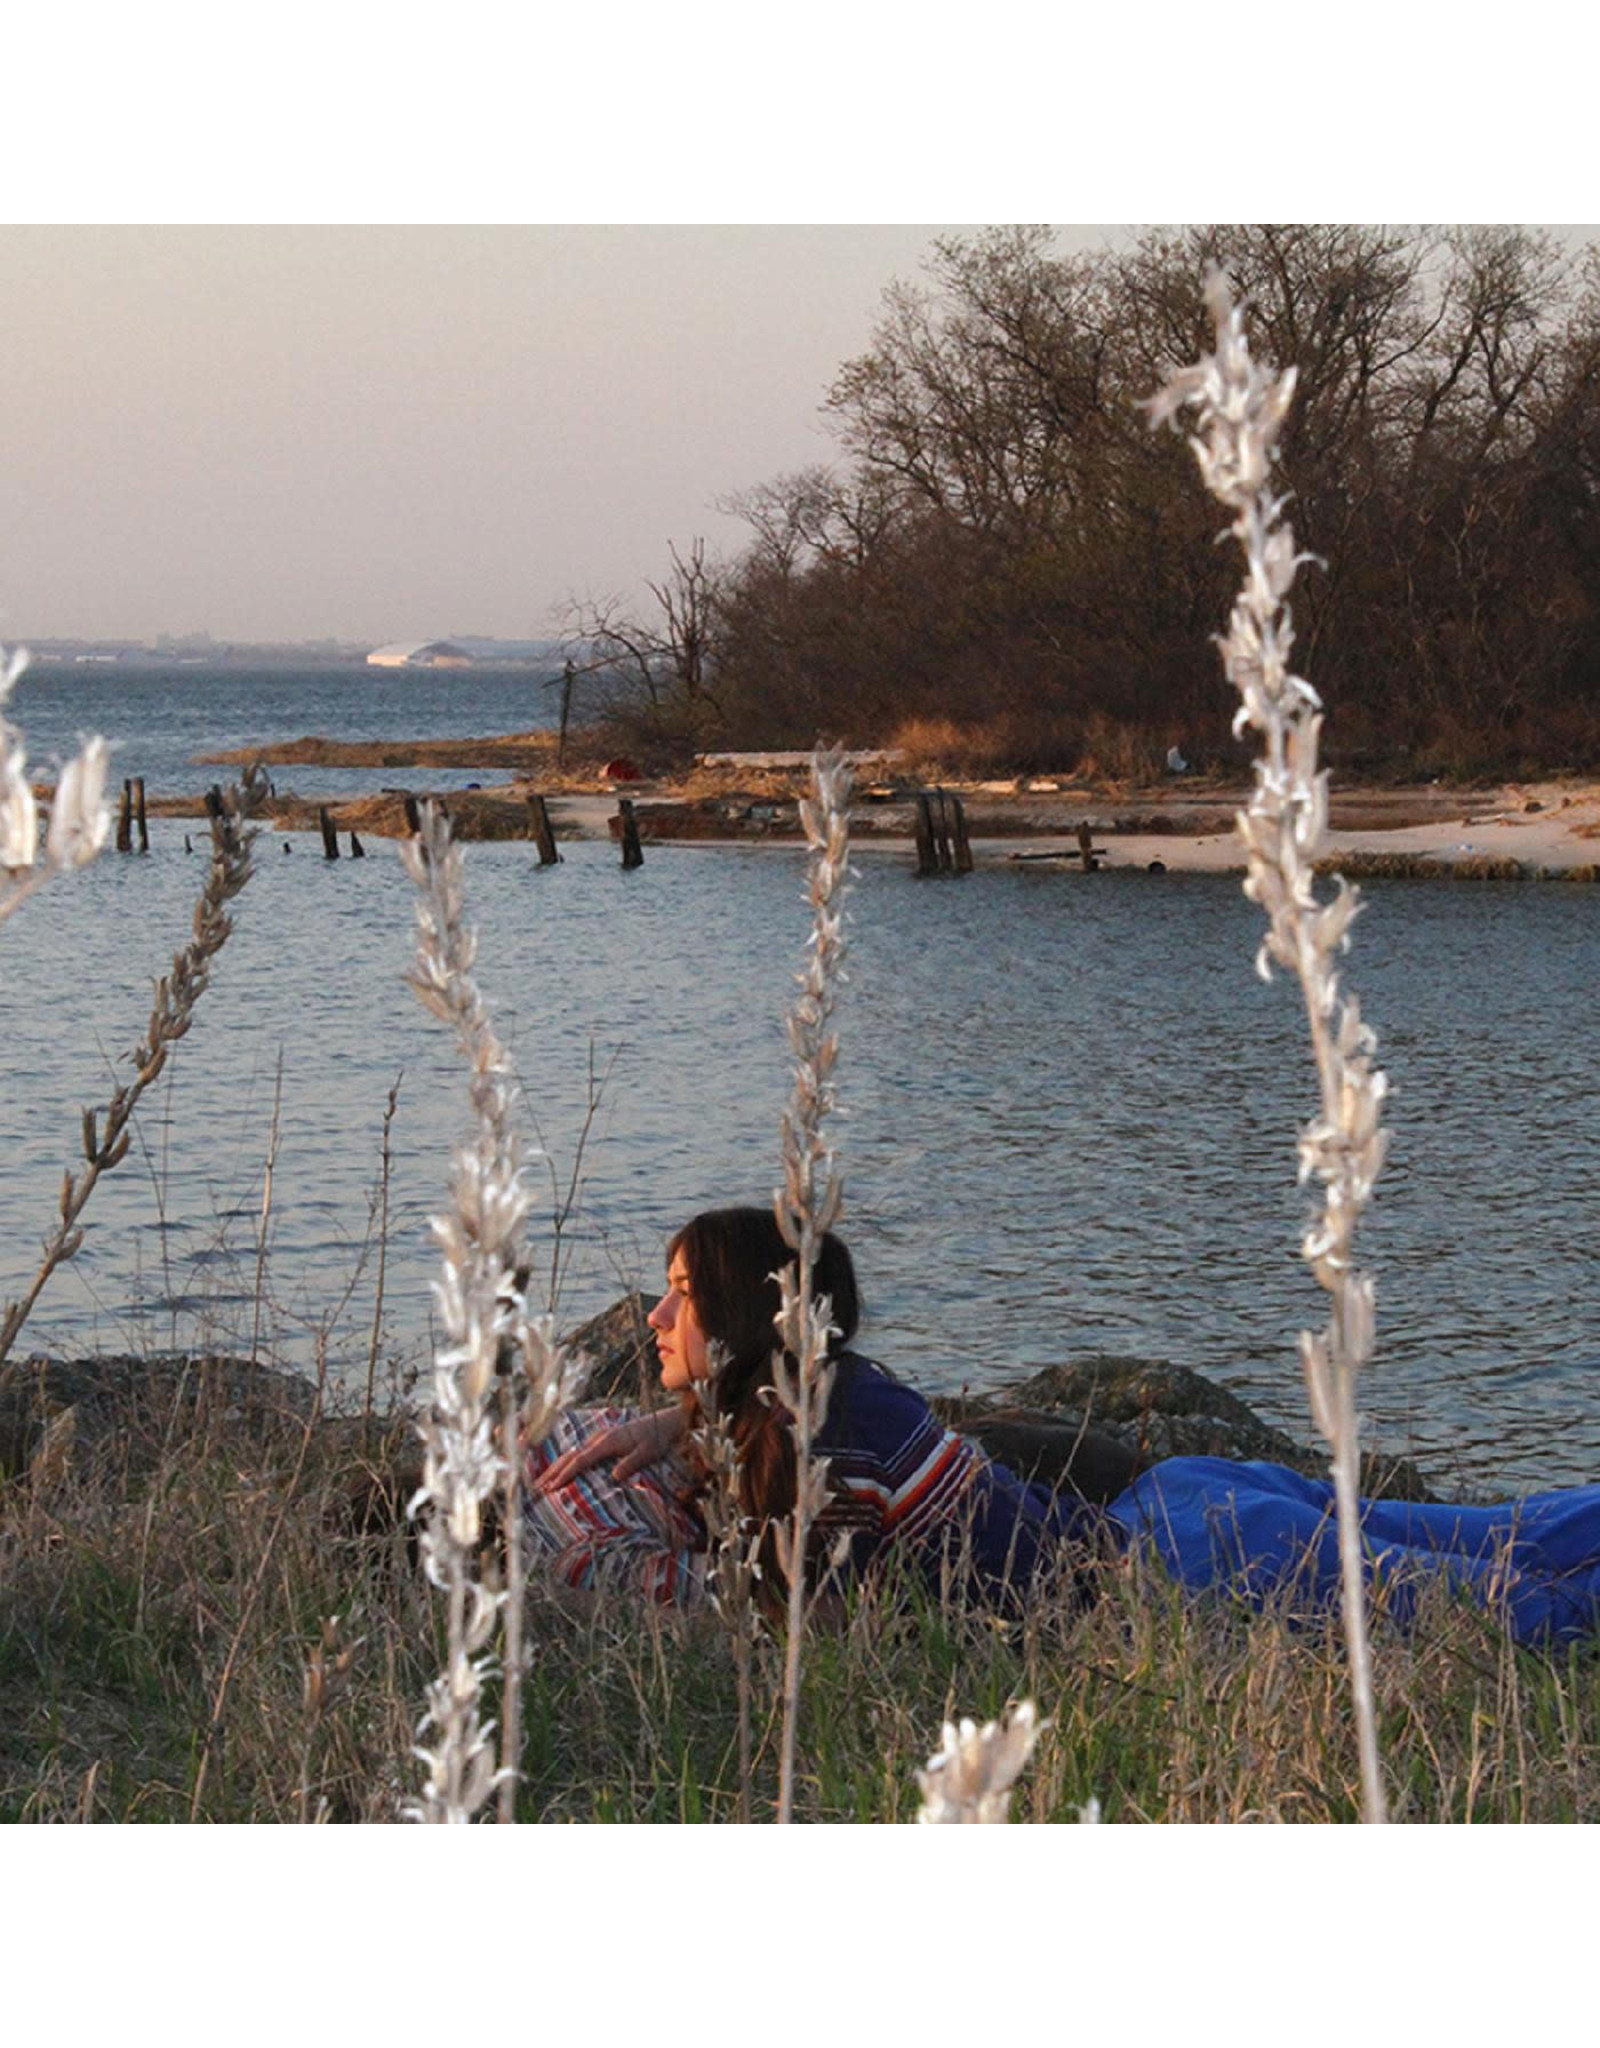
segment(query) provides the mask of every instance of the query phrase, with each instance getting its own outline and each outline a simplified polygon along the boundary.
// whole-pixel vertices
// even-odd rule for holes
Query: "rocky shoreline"
[[[279,1440],[289,1450],[313,1436],[322,1460],[349,1461],[351,1511],[363,1523],[398,1515],[421,1475],[415,1437],[402,1411],[369,1416],[326,1410],[315,1386],[300,1375],[228,1355],[169,1353],[146,1358],[121,1354],[72,1359],[35,1355],[0,1367],[0,1480],[56,1472],[111,1451],[130,1475],[153,1463],[164,1445],[196,1431],[242,1431],[254,1442]],[[1086,1429],[1123,1447],[1138,1469],[1172,1454],[1270,1460],[1316,1476],[1326,1476],[1327,1453],[1267,1424],[1239,1397],[1199,1373],[1153,1360],[1095,1355],[1044,1369],[1020,1381],[976,1395],[932,1399],[938,1415],[1022,1475],[1055,1485],[1065,1475]],[[650,1406],[661,1398],[645,1297],[634,1293],[570,1334],[568,1343],[594,1361],[583,1399]],[[1414,1500],[1439,1498],[1412,1461],[1369,1453],[1363,1458],[1362,1493]]]

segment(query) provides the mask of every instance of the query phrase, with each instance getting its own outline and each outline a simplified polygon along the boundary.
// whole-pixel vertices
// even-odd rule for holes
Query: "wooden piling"
[[[419,802],[414,795],[408,793],[403,796],[404,811],[408,830],[413,836],[421,833],[421,819]]]
[[[619,799],[618,813],[622,846],[621,864],[624,870],[638,869],[643,863],[643,856],[633,802],[629,799]]]
[[[350,833],[350,859],[360,859],[365,857],[364,847],[356,833],[353,829]]]
[[[146,789],[144,777],[137,777],[133,781],[134,808],[139,840],[139,851],[146,854],[149,850],[149,839],[146,810]]]
[[[935,844],[931,801],[928,792],[922,791],[917,794],[914,824],[917,860],[917,873],[921,876],[933,875],[939,872]]]
[[[132,849],[132,780],[124,779],[116,829],[116,849],[118,853],[130,853]]]
[[[959,795],[951,795],[954,872],[959,875],[971,873],[973,869],[973,859],[963,802]]]
[[[1095,848],[1092,843],[1092,833],[1088,820],[1083,820],[1077,826],[1076,839],[1083,870],[1087,874],[1097,871],[1103,858],[1103,850]]]
[[[322,835],[324,856],[326,860],[333,861],[339,859],[339,851],[336,831],[328,808],[324,806],[319,809],[319,822]]]
[[[545,798],[542,794],[530,793],[528,801],[532,815],[532,833],[537,846],[541,866],[558,864],[562,857],[558,852]]]
[[[954,872],[954,860],[952,846],[952,834],[949,799],[942,785],[935,788],[934,835],[935,847],[940,873]]]

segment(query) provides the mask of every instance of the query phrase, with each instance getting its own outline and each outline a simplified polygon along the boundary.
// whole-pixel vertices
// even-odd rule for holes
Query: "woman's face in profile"
[[[649,1314],[648,1323],[655,1332],[663,1387],[670,1391],[682,1391],[709,1374],[707,1343],[693,1305],[690,1276],[681,1251],[672,1257],[667,1276],[667,1291]]]

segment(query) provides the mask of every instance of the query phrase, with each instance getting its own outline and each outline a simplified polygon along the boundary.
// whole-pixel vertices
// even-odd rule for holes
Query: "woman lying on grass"
[[[1332,1486],[1273,1464],[1198,1457],[1164,1459],[1136,1478],[1134,1456],[1112,1440],[1087,1431],[1059,1490],[1025,1482],[938,1421],[921,1395],[848,1347],[859,1322],[859,1295],[850,1254],[830,1232],[813,1273],[813,1293],[831,1300],[836,1378],[816,1453],[828,1460],[829,1499],[808,1543],[808,1572],[866,1573],[893,1554],[912,1562],[935,1587],[956,1569],[980,1598],[1011,1602],[1053,1567],[1146,1542],[1176,1580],[1192,1590],[1233,1585],[1255,1600],[1285,1589],[1309,1608],[1337,1598],[1339,1569]],[[572,1586],[624,1585],[654,1600],[691,1606],[707,1592],[707,1535],[696,1501],[707,1483],[691,1442],[702,1394],[729,1423],[738,1450],[740,1509],[770,1532],[761,1552],[770,1585],[781,1579],[770,1527],[793,1513],[796,1459],[788,1417],[771,1390],[778,1269],[795,1261],[768,1210],[737,1208],[703,1212],[671,1240],[666,1292],[649,1317],[672,1406],[644,1416],[613,1408],[572,1411],[527,1460],[527,1529],[559,1578]],[[1600,1485],[1482,1508],[1371,1501],[1363,1504],[1364,1541],[1389,1591],[1390,1611],[1404,1618],[1420,1578],[1443,1574],[1500,1614],[1518,1641],[1573,1637],[1600,1626]]]

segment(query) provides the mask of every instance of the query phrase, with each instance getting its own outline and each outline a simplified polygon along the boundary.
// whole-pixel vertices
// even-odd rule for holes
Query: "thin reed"
[[[60,771],[49,809],[42,861],[39,857],[39,806],[27,774],[23,734],[6,715],[10,694],[29,664],[27,651],[0,649],[0,924],[38,888],[54,876],[88,864],[103,846],[111,823],[103,794],[110,754],[104,739],[96,736]]]
[[[265,778],[254,766],[225,792],[213,788],[208,798],[213,857],[194,913],[192,940],[174,956],[170,972],[159,979],[145,1035],[133,1053],[134,1079],[116,1088],[104,1106],[82,1110],[83,1167],[64,1172],[57,1223],[45,1243],[42,1260],[26,1292],[0,1315],[0,1363],[4,1362],[52,1273],[75,1256],[83,1241],[82,1216],[101,1177],[121,1163],[130,1146],[132,1118],[142,1096],[164,1070],[173,1048],[190,1030],[197,1005],[209,985],[212,964],[233,931],[228,906],[250,879],[253,832],[246,823],[265,800]]]
[[[441,1273],[433,1289],[445,1341],[434,1357],[430,1405],[419,1422],[425,1465],[412,1512],[421,1511],[420,1549],[428,1579],[446,1595],[446,1658],[429,1688],[416,1751],[425,1773],[415,1818],[459,1824],[474,1819],[498,1783],[501,1820],[513,1819],[520,1741],[523,1597],[518,1484],[520,1431],[532,1442],[546,1436],[572,1393],[571,1376],[548,1316],[530,1315],[525,1293],[524,1227],[529,1208],[512,1070],[472,974],[477,940],[465,921],[463,860],[442,810],[426,803],[417,834],[400,848],[416,891],[417,954],[410,984],[424,1006],[452,1028],[468,1070],[473,1127],[451,1162],[449,1212],[430,1220],[441,1249]],[[479,1710],[501,1622],[503,1744],[497,1766],[492,1727]],[[501,1567],[491,1572],[483,1555],[488,1503],[502,1489]]]
[[[1315,1423],[1330,1446],[1338,1514],[1343,1610],[1362,1769],[1364,1819],[1386,1819],[1365,1615],[1358,1497],[1360,1461],[1356,1387],[1375,1342],[1374,1284],[1355,1262],[1354,1234],[1384,1160],[1387,1137],[1379,1122],[1387,1078],[1372,1062],[1377,1043],[1354,995],[1341,991],[1337,963],[1360,903],[1357,891],[1339,876],[1331,901],[1318,902],[1313,875],[1328,819],[1328,776],[1316,761],[1322,717],[1318,694],[1290,667],[1294,636],[1287,599],[1301,559],[1270,479],[1278,434],[1293,399],[1295,370],[1278,375],[1253,361],[1225,279],[1213,272],[1206,291],[1216,330],[1216,352],[1175,375],[1150,406],[1153,421],[1171,420],[1185,405],[1197,409],[1200,432],[1190,441],[1208,489],[1234,513],[1233,532],[1245,555],[1246,575],[1222,645],[1225,668],[1241,699],[1234,733],[1254,729],[1263,739],[1251,801],[1237,821],[1248,859],[1244,892],[1264,908],[1269,922],[1256,964],[1265,979],[1274,960],[1297,975],[1303,989],[1321,1094],[1321,1112],[1299,1136],[1300,1179],[1320,1182],[1325,1207],[1306,1232],[1301,1250],[1332,1305],[1326,1332],[1301,1332],[1300,1352]]]
[[[844,1189],[824,1125],[834,1106],[838,1042],[833,1023],[844,959],[843,904],[848,885],[848,806],[853,777],[842,752],[817,750],[811,763],[811,797],[799,806],[808,845],[807,893],[813,920],[808,963],[787,1023],[794,1063],[792,1093],[781,1124],[784,1185],[773,1196],[778,1227],[797,1260],[780,1272],[781,1306],[777,1321],[781,1352],[775,1354],[773,1374],[776,1393],[791,1417],[796,1443],[796,1502],[782,1552],[789,1590],[778,1821],[787,1824],[793,1813],[795,1745],[800,1704],[800,1674],[807,1595],[807,1532],[826,1499],[826,1461],[813,1457],[813,1440],[825,1417],[834,1374],[827,1357],[832,1329],[832,1301],[812,1293],[813,1269],[825,1235],[839,1215]]]

